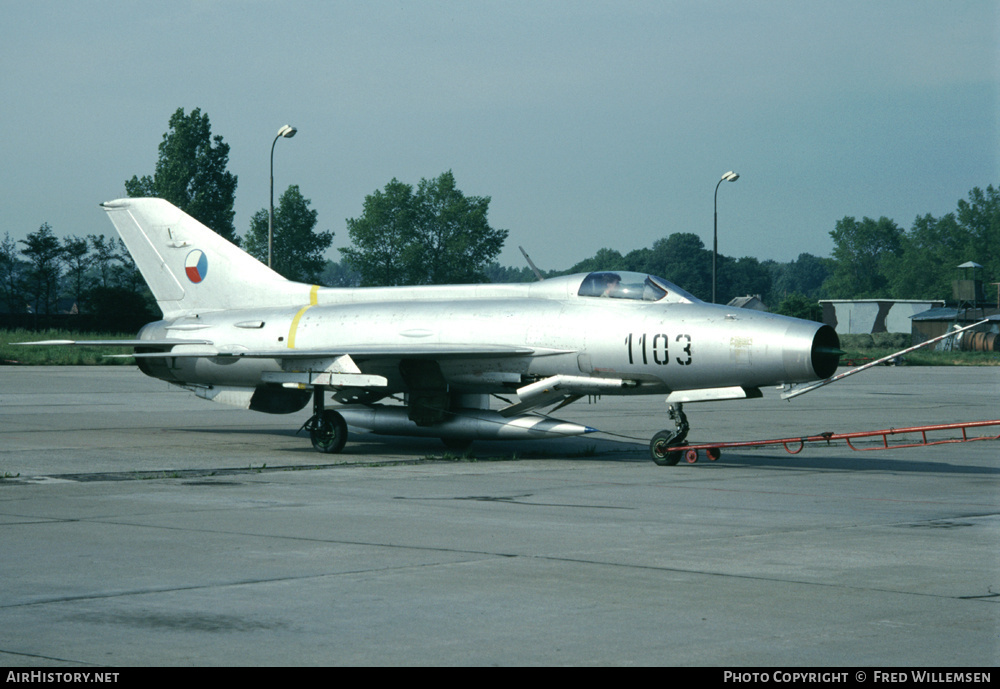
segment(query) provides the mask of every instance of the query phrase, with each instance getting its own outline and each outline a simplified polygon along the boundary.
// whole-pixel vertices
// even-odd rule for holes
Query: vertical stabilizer
[[[309,299],[310,286],[289,281],[167,201],[155,198],[130,198],[106,202],[102,204],[151,290],[165,317],[170,318],[198,311],[222,310],[286,305]]]

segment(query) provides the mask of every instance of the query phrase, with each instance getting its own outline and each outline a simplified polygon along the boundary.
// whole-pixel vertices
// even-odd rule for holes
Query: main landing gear
[[[325,409],[324,392],[323,388],[317,386],[314,391],[313,410],[313,416],[309,418],[303,426],[303,430],[309,431],[312,444],[317,451],[329,454],[339,453],[344,448],[347,438],[347,425],[342,415],[335,411]]]
[[[684,454],[684,444],[690,427],[682,408],[682,404],[668,405],[669,417],[676,422],[676,431],[664,430],[656,434],[650,442],[650,451],[651,457],[656,464],[662,466],[669,466],[676,465]]]

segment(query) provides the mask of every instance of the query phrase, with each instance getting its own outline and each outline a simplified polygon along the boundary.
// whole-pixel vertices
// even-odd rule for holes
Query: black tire
[[[347,425],[345,420],[338,412],[331,410],[324,410],[321,418],[317,420],[317,428],[310,433],[312,443],[315,450],[328,454],[337,454],[344,448],[347,438]]]
[[[674,446],[670,445],[671,441],[676,437],[676,433],[669,431],[661,431],[654,436],[650,443],[650,454],[653,461],[660,466],[674,466],[679,462],[683,454],[683,449],[675,449],[682,446]]]

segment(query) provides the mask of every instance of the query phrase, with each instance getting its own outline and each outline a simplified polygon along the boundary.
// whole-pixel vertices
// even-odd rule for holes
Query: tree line
[[[60,240],[47,222],[17,243],[6,232],[0,248],[0,324],[39,328],[63,325],[83,330],[133,331],[158,317],[158,310],[142,277],[120,238],[108,239],[103,235],[70,236]],[[268,209],[261,209],[252,216],[248,232],[241,238],[233,225],[237,177],[228,171],[229,147],[220,136],[212,136],[208,115],[196,109],[186,114],[181,107],[169,119],[168,130],[162,138],[153,175],[134,176],[123,184],[128,197],[154,196],[166,199],[230,241],[266,263],[268,250]],[[323,255],[332,242],[333,232],[316,232],[317,213],[295,184],[280,195],[274,216],[274,269],[289,279],[316,283],[328,265]],[[70,324],[65,323],[68,314],[79,316]]]
[[[324,254],[333,243],[334,232],[316,230],[318,214],[296,184],[281,193],[274,215],[274,269],[288,279],[330,286],[360,286],[535,281],[530,268],[501,266],[496,260],[509,233],[488,223],[489,197],[466,196],[459,188],[451,170],[434,178],[420,180],[415,186],[394,179],[365,198],[361,216],[345,220],[351,245],[341,248],[341,262],[326,261]],[[830,259],[803,253],[791,262],[718,256],[718,293],[721,304],[738,296],[757,295],[776,312],[819,320],[818,298],[870,298],[949,299],[958,265],[972,259],[983,266],[980,278],[997,281],[1000,269],[1000,191],[989,185],[985,192],[975,187],[953,212],[942,217],[922,216],[906,231],[889,219],[843,217],[830,232],[835,247]],[[0,245],[0,312],[23,314],[20,324],[46,325],[52,314],[72,310],[85,315],[90,329],[130,331],[157,317],[155,304],[122,241],[99,235],[57,237],[47,222],[24,239],[15,243],[7,233]],[[126,180],[124,187],[129,197],[163,197],[265,263],[268,251],[268,210],[263,207],[252,216],[247,234],[239,236],[233,224],[237,178],[227,170],[229,147],[220,136],[212,136],[208,115],[196,109],[187,114],[180,107],[169,119],[153,174]],[[624,253],[609,247],[567,269],[546,271],[545,276],[605,270],[648,272],[669,279],[703,300],[711,297],[712,253],[695,233],[673,233],[644,248]]]
[[[843,217],[829,233],[835,247],[830,258],[804,253],[789,262],[719,255],[717,261],[717,291],[720,304],[741,296],[757,295],[776,312],[820,321],[819,299],[861,299],[865,298],[951,300],[953,281],[963,276],[957,266],[971,260],[983,266],[976,277],[987,283],[1000,280],[1000,190],[991,186],[971,189],[967,200],[958,200],[956,211],[937,218],[929,214],[918,217],[907,231],[885,216],[879,219]],[[355,247],[342,250],[344,262],[328,264],[327,275],[336,281],[325,284],[422,284],[436,282],[424,272],[419,280],[407,275],[412,266],[425,271],[422,259],[413,260],[395,240],[412,227],[406,209],[413,189],[395,180],[366,198],[363,217],[346,221]],[[655,241],[652,246],[623,254],[614,248],[602,248],[593,256],[565,269],[542,271],[545,277],[602,270],[638,271],[666,277],[705,301],[711,299],[712,253],[694,233],[674,233]],[[504,267],[493,261],[475,263],[456,254],[452,260],[463,261],[461,270],[444,276],[441,282],[527,282],[537,279],[530,267]],[[486,197],[477,216],[483,223],[469,232],[486,238],[485,212],[489,202]],[[502,248],[502,238],[493,237],[496,253]],[[454,178],[446,172],[448,184],[453,188]],[[422,179],[420,190],[430,184]]]
[[[16,243],[7,232],[0,244],[0,312],[9,326],[44,328],[63,324],[57,316],[86,314],[84,329],[99,331],[136,330],[157,316],[142,277],[121,240],[100,235],[56,237],[49,223],[43,223],[38,230]]]
[[[917,217],[909,231],[904,230],[889,218],[882,217],[877,220],[866,217],[859,221],[852,217],[842,218],[831,233],[835,243],[832,274],[824,284],[827,294],[842,298],[871,298],[885,296],[902,299],[951,299],[951,281],[961,277],[958,266],[971,261],[983,266],[975,277],[988,283],[1000,280],[1000,190],[990,185],[985,189],[973,188],[966,199],[958,200],[956,211],[937,218],[929,214]]]

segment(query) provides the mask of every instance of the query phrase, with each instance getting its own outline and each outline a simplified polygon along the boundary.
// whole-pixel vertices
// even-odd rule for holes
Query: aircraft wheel
[[[471,447],[473,440],[468,438],[442,437],[441,439],[444,445],[450,450],[457,452],[465,452]]]
[[[650,452],[652,460],[659,466],[672,466],[678,464],[684,451],[672,448],[678,447],[669,445],[677,434],[670,431],[661,431],[652,438],[650,445]]]
[[[324,410],[321,415],[316,421],[315,426],[310,433],[313,446],[317,451],[329,454],[339,453],[344,448],[347,438],[347,425],[342,415],[332,410]]]

